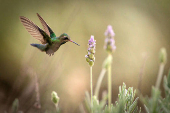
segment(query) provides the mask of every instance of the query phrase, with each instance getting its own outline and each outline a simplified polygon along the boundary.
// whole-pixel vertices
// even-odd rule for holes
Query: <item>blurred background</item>
[[[104,33],[108,25],[112,25],[114,31],[116,35],[115,38],[117,49],[113,55],[112,74],[112,81],[113,97],[112,102],[114,103],[117,98],[118,88],[124,81],[128,87],[133,87],[137,89],[140,70],[147,56],[146,64],[143,73],[141,85],[141,94],[150,96],[151,90],[151,86],[155,84],[159,67],[159,51],[161,47],[165,47],[168,54],[168,59],[170,59],[170,19],[170,1],[166,0],[160,1],[156,0],[129,0],[131,1],[124,0],[92,1],[94,0],[80,1],[62,1],[54,0],[50,1],[44,0],[39,1],[31,0],[0,0],[0,43],[1,41],[0,54],[0,112],[10,112],[12,103],[16,97],[19,99],[20,105],[19,110],[30,113],[55,110],[55,107],[51,101],[51,92],[55,90],[60,98],[59,106],[63,113],[79,113],[79,104],[83,102],[86,90],[90,91],[90,81],[89,68],[88,64],[85,60],[85,56],[87,53],[88,41],[91,35],[94,35],[96,42],[96,60],[93,69],[93,84],[94,88],[101,70],[103,61],[107,56],[107,52],[103,49],[105,36]],[[67,43],[61,46],[59,50],[54,55],[50,57],[46,54],[31,46],[30,43],[40,43],[32,37],[25,29],[19,20],[19,16],[25,16],[42,28],[42,26],[36,14],[39,13],[58,36],[62,33],[66,33],[76,42],[82,46],[78,46],[72,43]],[[105,75],[100,92],[107,90],[107,75]],[[169,60],[165,67],[164,75],[167,75],[170,65]],[[37,102],[39,106],[36,106]]]

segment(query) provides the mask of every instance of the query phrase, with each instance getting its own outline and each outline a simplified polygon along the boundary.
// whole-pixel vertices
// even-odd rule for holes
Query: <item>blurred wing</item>
[[[37,12],[37,15],[42,24],[43,27],[46,33],[52,38],[56,37],[55,33],[52,31],[52,30],[44,20]]]
[[[41,29],[31,21],[25,17],[21,16],[20,15],[20,19],[22,23],[26,29],[32,36],[38,40],[43,44],[46,44],[48,42],[47,39],[47,38],[51,38],[48,36],[47,35],[42,29]]]

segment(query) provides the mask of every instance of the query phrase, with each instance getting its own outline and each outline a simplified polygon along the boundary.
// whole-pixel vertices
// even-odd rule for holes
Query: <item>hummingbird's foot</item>
[[[48,54],[49,56],[53,56],[54,54],[53,52],[52,54]]]
[[[47,54],[50,56],[54,55],[54,51],[50,49],[51,50],[47,50],[46,53]]]

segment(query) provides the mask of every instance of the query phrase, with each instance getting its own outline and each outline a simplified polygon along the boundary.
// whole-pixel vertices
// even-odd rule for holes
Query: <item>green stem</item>
[[[107,69],[108,71],[108,101],[109,111],[111,108],[111,104],[112,96],[111,98],[112,88],[112,84],[111,71],[111,64],[110,62]],[[112,57],[112,55],[110,53],[108,57]]]
[[[93,89],[92,82],[92,65],[90,68],[90,80],[91,92],[91,113],[93,113],[93,91],[92,87]]]
[[[59,109],[58,104],[59,103],[55,104],[56,110],[57,113],[59,112]]]
[[[95,94],[98,99],[99,91],[101,84],[102,81],[106,72],[106,70],[107,69],[103,68],[99,76],[95,90]]]
[[[156,86],[155,84],[156,88],[158,88],[159,89],[162,78],[164,69],[164,65],[165,67],[164,63],[161,63],[159,69],[158,76],[157,77]]]

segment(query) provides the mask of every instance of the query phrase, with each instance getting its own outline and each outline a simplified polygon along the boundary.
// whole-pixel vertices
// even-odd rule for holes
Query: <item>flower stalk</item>
[[[107,71],[108,75],[108,104],[109,110],[111,110],[111,106],[112,94],[112,79],[111,68],[112,58],[112,54],[116,49],[115,42],[114,38],[115,34],[113,30],[111,25],[108,25],[107,30],[105,32],[105,36],[106,36],[105,40],[105,44],[104,48],[108,53],[108,57],[106,61],[107,61],[105,64],[106,67],[108,72]]]
[[[166,49],[165,48],[161,48],[159,56],[160,64],[159,70],[157,78],[156,85],[155,84],[156,88],[158,88],[159,89],[162,78],[165,65],[167,62],[167,56]]]
[[[99,95],[99,90],[101,86],[102,81],[106,72],[106,70],[107,69],[103,68],[99,76],[95,90],[95,95],[98,99],[99,97],[98,98]]]
[[[90,38],[88,44],[89,46],[87,52],[88,54],[84,57],[86,57],[86,61],[89,63],[90,69],[90,82],[91,96],[91,113],[93,113],[93,91],[92,76],[92,66],[94,65],[95,57],[94,58],[96,44],[96,40],[94,40],[94,36],[90,36],[92,37]]]
[[[102,68],[103,67],[98,79],[95,91],[95,96],[98,98],[100,86],[101,86],[101,83],[108,68],[108,66],[110,66],[112,62],[112,56],[111,55],[109,56],[104,60],[103,64]]]
[[[111,64],[109,64],[107,68],[108,73],[107,71],[108,75],[108,99],[109,109],[110,111],[112,97],[112,82],[111,69]],[[107,56],[112,58],[112,55],[110,54]]]
[[[91,94],[91,109],[93,109],[93,90],[92,77],[92,65],[90,68],[90,82]],[[93,113],[93,110],[92,111]]]
[[[159,89],[162,78],[163,74],[164,68],[165,65],[161,63],[160,65],[158,74],[156,84],[156,88],[158,88]]]

